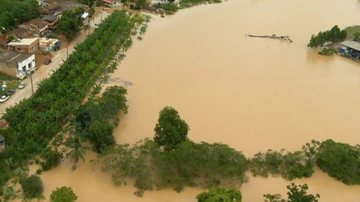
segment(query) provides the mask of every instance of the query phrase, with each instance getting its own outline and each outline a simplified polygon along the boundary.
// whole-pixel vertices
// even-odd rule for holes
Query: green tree
[[[154,131],[155,131],[154,141],[159,145],[161,146],[165,146],[166,151],[167,150],[171,150],[175,148],[178,144],[186,140],[189,128],[189,127],[184,120],[180,117],[178,113],[174,108],[167,106],[160,111],[158,122],[155,127]]]
[[[232,188],[231,189],[221,188],[216,188],[212,189],[207,192],[203,192],[196,196],[198,202],[241,202],[242,200],[242,196],[240,192],[240,191],[237,190]]]
[[[354,40],[356,41],[360,41],[360,32],[356,32],[354,35]]]
[[[288,198],[287,200],[283,199],[282,199],[280,194],[264,194],[265,202],[318,202],[320,197],[319,193],[315,195],[307,193],[308,189],[308,188],[307,184],[301,185],[296,185],[293,183],[291,183],[291,184],[287,186],[288,192],[287,191]]]
[[[20,182],[25,198],[30,198],[28,199],[34,198],[41,197],[43,192],[43,184],[39,176],[33,175],[29,177],[21,180]]]
[[[80,160],[85,161],[84,154],[85,156],[85,149],[82,143],[82,140],[80,136],[78,135],[74,135],[67,140],[67,145],[70,149],[71,150],[67,153],[67,157],[70,158],[73,163],[73,168],[71,169],[75,170],[77,164]]]
[[[50,197],[50,201],[53,202],[73,202],[77,200],[77,197],[71,188],[72,187],[67,187],[63,186],[65,187],[58,188],[54,191],[52,193]]]
[[[57,26],[57,31],[61,34],[65,35],[68,40],[72,40],[81,29],[82,24],[83,26],[83,21],[81,17],[81,14],[84,12],[82,8],[76,8],[72,10],[63,11],[62,16]]]

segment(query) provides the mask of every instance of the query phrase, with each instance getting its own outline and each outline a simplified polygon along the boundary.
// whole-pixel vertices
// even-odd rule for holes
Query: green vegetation
[[[42,159],[44,160],[40,162],[40,163],[42,170],[42,171],[46,171],[51,169],[51,168],[55,167],[60,164],[62,156],[62,155],[59,151],[55,150],[52,150],[48,148],[41,154]]]
[[[178,8],[177,4],[173,3],[158,3],[151,6],[153,6],[153,7],[162,9],[166,12],[165,13],[169,15],[174,14],[179,10],[179,6]]]
[[[182,120],[178,113],[174,108],[170,107],[164,107],[160,112],[158,122],[155,127],[154,131],[155,131],[154,141],[160,146],[164,146],[165,150],[171,150],[176,148],[178,144],[185,141],[187,139],[187,135],[189,128],[189,127],[184,120]]]
[[[318,202],[320,197],[319,193],[315,195],[307,193],[308,189],[308,188],[307,184],[302,185],[298,185],[298,186],[293,183],[290,184],[292,185],[287,186],[288,192],[287,191],[288,199],[282,199],[280,194],[264,194],[265,202]]]
[[[95,85],[99,78],[108,73],[108,66],[114,57],[120,52],[124,52],[132,45],[132,41],[131,37],[136,34],[139,28],[144,22],[144,18],[138,15],[131,15],[123,11],[119,12],[115,11],[82,43],[76,46],[76,51],[72,53],[60,68],[52,74],[51,78],[45,80],[41,82],[37,91],[31,98],[23,101],[11,108],[7,109],[7,113],[3,116],[10,124],[9,128],[0,132],[6,137],[6,151],[0,154],[0,187],[4,185],[13,175],[13,170],[20,167],[26,166],[30,160],[35,158],[45,151],[50,141],[60,132],[64,129],[64,125],[70,121],[74,117],[84,99],[88,94],[89,90]]]
[[[221,0],[181,0],[179,4],[180,6],[180,8],[186,8],[195,6],[203,4],[220,3],[223,1]]]
[[[223,144],[213,144],[203,143],[197,144],[190,141],[186,141],[179,144],[176,149],[164,153],[156,143],[150,140],[145,140],[144,142],[140,142],[132,147],[128,145],[117,145],[113,148],[105,153],[100,159],[103,171],[111,174],[114,184],[120,184],[125,183],[125,178],[130,177],[136,178],[135,185],[138,189],[137,195],[141,195],[146,190],[152,190],[154,187],[161,188],[171,187],[180,192],[184,186],[200,186],[204,187],[220,185],[225,183],[229,184],[239,184],[245,181],[245,172],[247,169],[247,161],[243,154]]]
[[[29,199],[42,197],[43,189],[43,184],[39,176],[33,175],[29,177],[21,180],[20,182],[25,198],[27,198]]]
[[[119,112],[121,111],[126,113],[128,107],[125,102],[127,101],[125,96],[127,92],[125,88],[117,86],[113,86],[105,90],[101,98],[89,100],[87,103],[80,107],[79,111],[76,118],[76,134],[84,137],[90,140],[90,141],[94,146],[94,150],[99,153],[107,147],[115,144],[115,140],[113,136],[113,130],[117,125],[119,121],[118,116]]]
[[[335,48],[326,48],[326,47],[322,49],[319,53],[319,54],[329,56],[331,56],[338,53],[338,50]]]
[[[337,143],[332,140],[326,140],[319,145],[318,151],[316,155],[316,162],[318,167],[325,172],[346,184],[360,184],[360,145],[352,146],[347,144],[341,143]]]
[[[283,151],[280,152],[276,151],[269,150],[265,153],[257,153],[250,161],[250,170],[254,176],[259,176],[267,177],[269,174],[274,175],[280,175],[286,179],[291,180],[296,178],[309,177],[313,174],[314,170],[314,165],[312,161],[308,159],[304,152],[299,151],[295,152],[287,152],[285,155]]]
[[[50,197],[50,201],[53,202],[75,202],[77,199],[77,197],[71,188],[72,187],[60,187],[62,188],[58,188],[54,191],[52,193]]]
[[[340,42],[346,39],[347,35],[347,34],[346,30],[340,30],[338,26],[336,24],[332,29],[324,32],[319,32],[315,37],[313,34],[308,45],[309,47],[313,48],[318,47],[323,45],[327,42],[334,42],[332,43]]]
[[[351,39],[350,40],[355,38],[357,33],[360,33],[360,25],[355,25],[357,26],[352,26],[348,27],[345,29],[347,33],[347,39]]]
[[[58,30],[59,34],[62,34],[66,36],[67,40],[71,41],[76,35],[78,33],[79,33],[83,24],[83,19],[82,21],[81,15],[84,11],[83,8],[75,8],[75,9],[63,11],[62,14],[62,16],[59,21],[57,27],[57,32]]]
[[[4,32],[9,30],[9,29],[14,27],[17,25],[30,20],[36,18],[40,16],[40,8],[38,4],[37,0],[0,0],[0,32]],[[4,31],[2,27],[6,29]]]
[[[198,202],[240,202],[242,201],[242,197],[241,192],[235,189],[215,188],[213,189],[212,189],[207,192],[203,192],[198,195],[197,194],[197,198]]]

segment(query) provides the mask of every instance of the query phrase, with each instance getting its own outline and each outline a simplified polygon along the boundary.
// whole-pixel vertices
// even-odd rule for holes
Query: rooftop
[[[30,45],[37,40],[39,39],[37,38],[25,38],[17,41],[13,41],[9,43],[8,44],[8,45],[13,46],[26,45]]]
[[[18,62],[21,62],[33,55],[34,54],[27,54],[19,53],[11,51],[7,51],[5,52],[0,54],[0,63],[2,63],[9,64],[17,68]]]
[[[359,43],[355,41],[347,41],[349,40],[342,42],[341,45],[348,47],[355,50],[360,51],[360,43]]]

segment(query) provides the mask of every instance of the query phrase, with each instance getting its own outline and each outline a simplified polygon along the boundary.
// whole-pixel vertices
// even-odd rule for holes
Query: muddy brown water
[[[335,23],[342,28],[349,25],[359,24],[360,14],[360,2],[356,0],[291,0],[231,0],[221,4],[202,6],[181,11],[175,15],[164,19],[156,18],[151,22],[145,37],[141,42],[136,42],[128,52],[126,58],[113,75],[110,83],[128,86],[129,113],[121,118],[121,123],[114,133],[118,143],[134,143],[141,139],[153,136],[153,131],[160,109],[167,105],[175,107],[190,126],[189,138],[195,141],[223,142],[250,156],[259,151],[284,148],[291,151],[298,149],[305,143],[312,139],[323,140],[330,138],[339,141],[355,144],[360,144],[360,64],[340,57],[325,57],[307,49],[306,45],[312,33],[331,28]],[[109,176],[101,173],[89,163],[80,164],[77,171],[71,173],[71,165],[65,161],[61,166],[43,174],[47,196],[58,186],[72,186],[81,202],[106,201],[112,202],[119,201],[167,201],[171,202],[196,201],[194,196],[202,190],[190,188],[179,194],[170,190],[146,192],[144,198],[138,198],[133,195],[135,189],[130,185],[123,187],[117,187],[112,184]],[[308,183],[311,193],[319,193],[323,202],[360,202],[360,186],[347,186],[317,170],[312,178],[295,181],[299,183]],[[277,177],[263,178],[250,177],[248,182],[240,188],[246,202],[263,201],[262,195],[266,193],[277,193],[286,194],[286,186],[289,182]],[[289,35],[294,43],[268,39],[248,38],[246,34],[270,34]]]

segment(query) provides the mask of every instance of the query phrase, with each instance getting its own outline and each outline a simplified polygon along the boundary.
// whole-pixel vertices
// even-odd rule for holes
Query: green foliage
[[[354,41],[358,41],[359,43],[360,39],[360,32],[356,32],[354,35]]]
[[[43,184],[39,176],[33,175],[20,181],[21,187],[22,187],[25,198],[30,198],[28,199],[34,198],[38,198],[42,196],[43,190]]]
[[[288,198],[287,200],[283,199],[282,199],[280,194],[264,194],[265,202],[318,202],[320,197],[319,193],[315,195],[307,193],[308,189],[308,188],[307,184],[301,185],[296,185],[293,183],[291,183],[291,184],[287,186],[288,192],[287,191]]]
[[[58,188],[54,191],[52,193],[50,196],[50,201],[53,202],[75,202],[77,199],[77,197],[71,188],[72,187],[67,187],[63,186],[65,187]]]
[[[45,171],[49,170],[54,167],[55,167],[60,164],[62,156],[62,155],[59,151],[55,150],[47,149],[41,155],[42,160],[43,160],[40,164],[42,168],[43,171]]]
[[[220,3],[223,1],[221,0],[180,0],[180,4],[179,2],[180,8],[186,8],[195,6],[203,4],[205,4],[210,3],[208,4],[215,3]]]
[[[250,170],[254,176],[260,175],[266,177],[270,174],[273,175],[280,175],[287,179],[291,180],[295,178],[310,177],[314,171],[314,165],[307,157],[305,153],[300,151],[294,152],[287,152],[285,155],[283,151],[280,152],[276,151],[269,150],[265,153],[257,153],[250,161]]]
[[[360,145],[352,146],[348,144],[341,143],[337,143],[332,140],[327,140],[322,142],[319,148],[319,150],[316,156],[316,162],[318,167],[325,172],[346,184],[360,184]]]
[[[148,0],[135,0],[135,9],[141,9],[148,8],[150,4],[150,1]]]
[[[89,6],[93,6],[95,2],[95,0],[77,0],[78,2]]]
[[[207,192],[203,192],[196,196],[198,202],[241,202],[242,200],[242,196],[240,192],[240,191],[237,190],[232,188],[230,189],[222,188],[218,187],[220,188],[215,188],[210,190]]]
[[[71,150],[67,153],[67,157],[74,163],[73,170],[77,169],[76,168],[76,165],[80,160],[85,161],[85,156],[84,158],[85,153],[85,149],[83,145],[81,136],[74,134],[76,135],[72,135],[69,139],[68,137],[66,144],[70,149]]]
[[[176,149],[167,152],[163,152],[159,146],[154,142],[150,140],[145,140],[145,142],[141,142],[131,147],[128,145],[116,145],[113,149],[109,150],[101,157],[100,161],[103,171],[110,173],[115,184],[124,184],[127,177],[132,177],[136,180],[135,185],[138,189],[137,194],[141,195],[144,190],[151,190],[155,186],[158,188],[164,188],[171,187],[177,191],[181,191],[184,186],[203,186],[201,187],[215,186],[223,184],[239,184],[245,181],[245,172],[247,169],[247,161],[243,154],[223,144],[213,144],[203,143],[197,144],[190,141],[181,142]]]
[[[114,11],[92,34],[87,37],[85,41],[76,46],[76,51],[73,52],[60,68],[55,71],[50,78],[41,82],[38,89],[30,99],[25,99],[13,107],[7,109],[7,113],[3,116],[10,124],[8,129],[1,131],[2,135],[6,137],[7,145],[5,152],[0,154],[0,185],[2,185],[8,180],[12,170],[27,165],[28,161],[41,154],[47,147],[54,136],[64,129],[64,125],[75,115],[84,99],[87,95],[89,90],[96,84],[98,79],[107,72],[107,67],[119,51],[126,51],[132,44],[131,33],[139,28],[143,22],[143,17],[136,15],[131,15],[123,11]],[[113,106],[106,106],[107,110],[111,110]],[[115,103],[119,101],[112,101]]]
[[[322,49],[319,53],[319,54],[327,56],[331,56],[338,53],[338,50],[335,48],[326,48],[326,47]]]
[[[82,106],[80,108],[76,118],[77,134],[81,135],[90,140],[94,144],[95,151],[100,152],[104,150],[108,146],[115,145],[115,140],[112,134],[114,127],[119,123],[118,116],[119,112],[121,111],[126,113],[128,107],[125,102],[127,101],[125,96],[127,92],[125,88],[117,86],[113,86],[106,89],[102,97],[97,99],[95,98],[89,101]]]
[[[187,139],[187,135],[189,128],[189,127],[184,120],[182,120],[178,113],[174,108],[170,107],[164,107],[160,112],[158,121],[156,125],[154,130],[155,132],[154,141],[161,146],[164,146],[166,150],[171,150],[175,148],[179,144]]]
[[[157,3],[153,5],[152,6],[156,8],[159,8],[164,10],[166,14],[170,14],[168,15],[174,14],[178,11],[179,7],[178,8],[177,4],[171,2],[169,3]]]
[[[57,31],[61,34],[65,35],[66,37],[69,41],[73,39],[76,35],[80,31],[83,24],[83,19],[82,21],[81,14],[85,11],[81,8],[76,8],[72,10],[67,10],[62,12],[62,16],[59,21],[57,27]]]
[[[30,20],[36,18],[40,16],[40,8],[38,4],[37,0],[0,0],[0,32],[4,32],[1,27],[3,27],[7,30],[10,30],[8,29],[14,27],[17,25]]]
[[[16,191],[15,191],[14,187],[10,186],[6,187],[5,187],[2,194],[0,194],[4,200],[5,202],[7,201],[16,199],[17,195]]]
[[[336,24],[332,29],[324,32],[319,32],[317,36],[312,36],[308,45],[309,47],[314,48],[320,46],[321,46],[327,42],[327,41],[334,42],[339,42],[345,40],[347,36],[347,34],[346,30],[340,30],[340,29]]]

